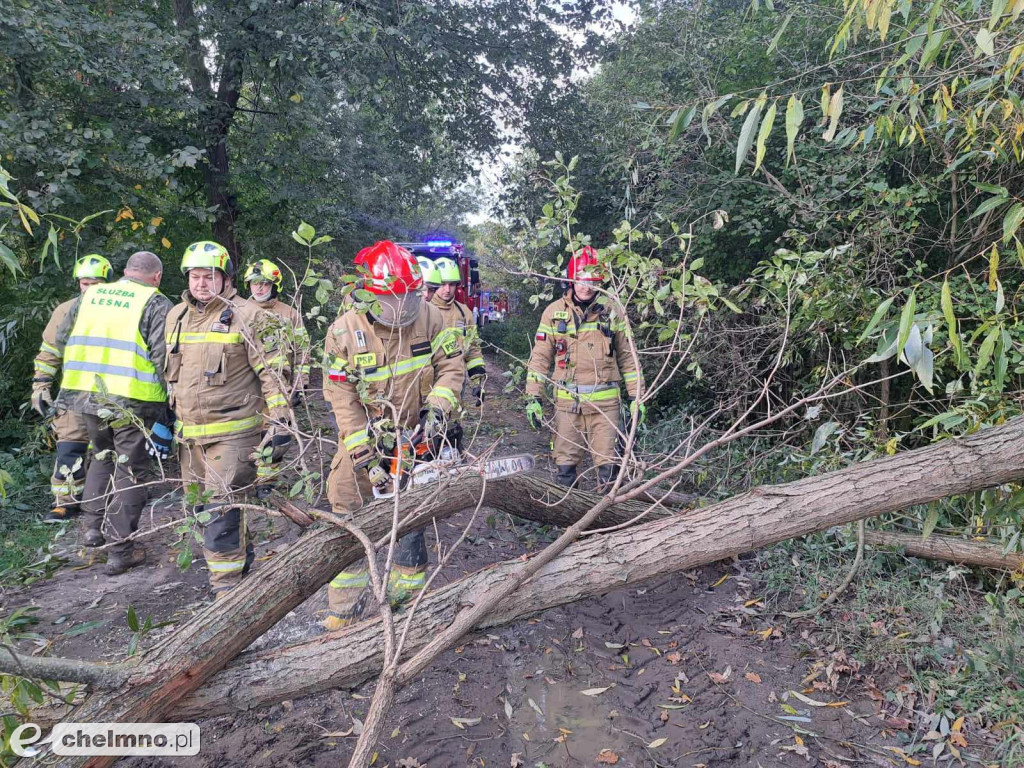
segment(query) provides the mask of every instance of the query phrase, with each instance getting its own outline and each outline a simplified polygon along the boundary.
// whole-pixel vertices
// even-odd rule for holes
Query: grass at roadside
[[[914,760],[974,754],[981,748],[989,765],[1024,766],[1024,596],[1010,577],[974,569],[904,557],[898,553],[869,552],[853,583],[832,609],[812,618],[794,621],[790,630],[809,657],[826,657],[839,651],[848,656],[886,715],[886,724],[900,735],[904,752]],[[769,612],[814,607],[842,580],[854,558],[853,536],[839,543],[833,534],[822,533],[775,546],[758,554],[759,580]]]
[[[49,467],[52,457],[37,430],[20,444],[15,444],[14,440],[1,440],[6,447],[0,450],[0,586],[31,583],[50,574],[60,564],[50,556],[50,548],[56,537],[68,527],[43,524],[40,519],[50,506],[49,481]],[[17,421],[0,423],[0,436],[9,437],[17,433],[20,438],[24,438],[25,425]]]

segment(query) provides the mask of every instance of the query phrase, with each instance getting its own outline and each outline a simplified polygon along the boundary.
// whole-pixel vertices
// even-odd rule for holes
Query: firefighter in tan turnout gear
[[[373,497],[373,486],[385,489],[391,487],[389,436],[397,429],[407,431],[413,441],[430,442],[444,433],[446,419],[458,408],[457,394],[466,376],[461,347],[455,334],[447,328],[439,310],[423,300],[418,291],[422,284],[421,270],[411,253],[390,241],[382,241],[357,253],[355,263],[366,275],[363,286],[379,304],[377,312],[350,308],[334,322],[326,334],[324,392],[336,418],[340,443],[328,481],[328,497],[336,513],[356,510]],[[322,624],[330,631],[360,620],[370,594],[368,576],[365,567],[354,567],[338,574],[329,585],[329,615]],[[427,554],[422,530],[400,538],[388,586],[392,602],[399,603],[424,586]],[[421,391],[421,377],[427,369],[433,373],[433,385],[425,397]]]
[[[283,283],[283,274],[278,265],[267,259],[261,259],[247,267],[244,278],[250,289],[249,302],[259,309],[266,310],[275,320],[274,325],[266,330],[279,341],[281,350],[287,348],[293,379],[292,404],[297,406],[308,382],[310,368],[309,363],[309,337],[299,312],[295,307],[281,300],[280,293]],[[270,447],[270,456],[257,458],[257,475],[259,483],[268,483],[278,476],[281,462],[291,441],[289,435],[279,435],[274,438]],[[263,485],[260,491],[269,490],[269,486]]]
[[[551,303],[542,314],[527,372],[526,392],[528,399],[526,414],[532,428],[539,428],[543,419],[542,394],[546,382],[553,382],[555,402],[553,453],[558,483],[569,487],[575,483],[580,462],[588,451],[597,470],[599,488],[608,484],[616,477],[618,461],[615,448],[620,420],[620,384],[624,383],[630,400],[634,401],[638,393],[639,375],[626,339],[627,326],[598,296],[594,286],[604,281],[595,250],[588,245],[571,258],[567,270],[569,289],[563,297]],[[641,404],[638,417],[644,417]]]
[[[87,468],[89,436],[83,416],[71,410],[62,410],[54,414],[52,427],[56,437],[56,455],[51,481],[51,492],[54,498],[52,509],[44,516],[44,523],[59,523],[77,515]],[[46,417],[48,408],[53,406],[51,388],[54,382],[59,383],[59,375],[62,365],[62,351],[55,346],[58,328],[75,303],[74,297],[58,305],[54,310],[43,332],[41,345],[34,361],[34,373],[31,402],[32,406],[41,416]],[[77,260],[74,269],[74,276],[82,293],[91,285],[109,281],[112,271],[109,261],[99,254],[89,254]]]
[[[179,444],[179,457],[187,495],[191,486],[198,486],[197,513],[205,525],[203,550],[214,595],[219,597],[238,584],[252,564],[254,549],[247,539],[244,514],[236,505],[256,479],[255,454],[287,429],[291,415],[285,395],[290,386],[289,358],[258,339],[252,330],[263,322],[262,310],[240,298],[231,283],[232,267],[228,250],[215,242],[198,242],[187,247],[180,267],[189,282],[181,302],[170,311],[166,324],[166,378],[176,419],[175,429]]]
[[[148,494],[148,484],[156,478],[152,456],[169,457],[170,436],[166,386],[162,376],[164,323],[172,303],[158,291],[164,268],[156,254],[140,250],[128,259],[122,279],[116,283],[91,285],[76,302],[58,328],[55,347],[62,350],[63,377],[57,406],[83,414],[93,451],[85,479],[82,504],[85,547],[102,546],[108,536],[114,539],[104,572],[116,576],[145,561],[145,550],[127,538],[136,531]]]

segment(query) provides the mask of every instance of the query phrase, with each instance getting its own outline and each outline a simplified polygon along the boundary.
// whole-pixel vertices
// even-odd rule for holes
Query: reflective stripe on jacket
[[[167,401],[167,393],[151,357],[149,348],[141,330],[143,311],[150,298],[159,293],[158,288],[127,280],[111,284],[97,284],[89,287],[82,296],[75,321],[64,348],[62,389],[113,395],[136,401],[158,403]]]
[[[290,385],[290,363],[287,356],[278,352],[272,339],[265,342],[258,339],[254,330],[266,316],[263,310],[240,298],[229,285],[223,293],[204,306],[199,306],[186,290],[183,301],[172,309],[167,318],[165,368],[172,406],[177,418],[175,430],[179,438],[204,443],[211,443],[263,429],[265,406],[271,419],[284,421],[290,417],[285,394]]]
[[[63,354],[61,349],[57,347],[57,330],[75,305],[77,299],[73,298],[59,304],[54,310],[43,332],[39,351],[34,360],[34,377],[39,380],[56,380],[62,365]]]
[[[556,407],[571,410],[575,403],[586,402],[599,406],[617,404],[620,393],[620,382],[625,384],[629,398],[636,398],[640,376],[629,348],[626,323],[606,307],[599,296],[584,311],[572,301],[570,293],[553,302],[544,310],[536,333],[534,346],[528,366],[526,385],[526,394],[540,397],[548,380],[554,383]]]

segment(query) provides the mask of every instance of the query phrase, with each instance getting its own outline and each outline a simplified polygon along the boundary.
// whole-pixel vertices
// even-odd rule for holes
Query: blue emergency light
[[[450,240],[428,240],[426,244],[430,247],[451,247],[454,243]]]

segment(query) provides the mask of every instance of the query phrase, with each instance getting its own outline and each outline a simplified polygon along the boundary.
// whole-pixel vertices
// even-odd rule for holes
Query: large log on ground
[[[227,598],[206,608],[135,662],[119,666],[116,674],[127,673],[127,682],[113,691],[93,694],[66,718],[78,722],[165,722],[183,698],[189,695],[277,622],[326,584],[335,574],[362,556],[362,549],[350,534],[332,525],[308,530],[299,540],[261,567],[257,578],[248,578],[243,587],[232,591]],[[486,499],[500,501],[502,509],[553,524],[565,524],[578,518],[601,497],[590,493],[572,493],[565,499],[565,489],[536,476],[516,476],[486,483]],[[417,509],[416,516],[401,527],[404,532],[475,506],[485,485],[479,477],[467,473],[449,482],[406,494],[402,504],[402,517]],[[351,520],[373,540],[386,534],[391,528],[393,501],[373,503],[353,514]],[[643,513],[649,505],[642,502],[627,503],[599,518],[597,525],[615,525]],[[115,758],[66,758],[59,765],[110,765]],[[558,502],[557,512],[547,505]]]
[[[923,539],[920,535],[891,532],[873,531],[865,531],[865,543],[875,547],[894,547],[913,557],[942,560],[963,564],[995,569],[1018,570],[1024,568],[1024,555],[1016,553],[1003,553],[1000,547],[991,543],[984,543],[935,534]]]
[[[999,427],[888,458],[861,463],[839,471],[783,485],[765,487],[685,515],[673,515],[627,529],[578,541],[545,567],[486,621],[486,626],[511,621],[537,611],[707,563],[821,529],[1024,478],[1024,455],[1020,450],[1024,420],[1019,418]],[[381,664],[379,626],[372,622],[303,643],[243,655],[184,704],[178,715],[189,719],[273,703],[329,688],[355,684],[375,673]],[[450,623],[462,606],[478,603],[490,585],[499,584],[518,563],[504,563],[443,588],[425,599],[410,637],[412,649],[424,644]],[[528,488],[533,481],[519,481]]]

